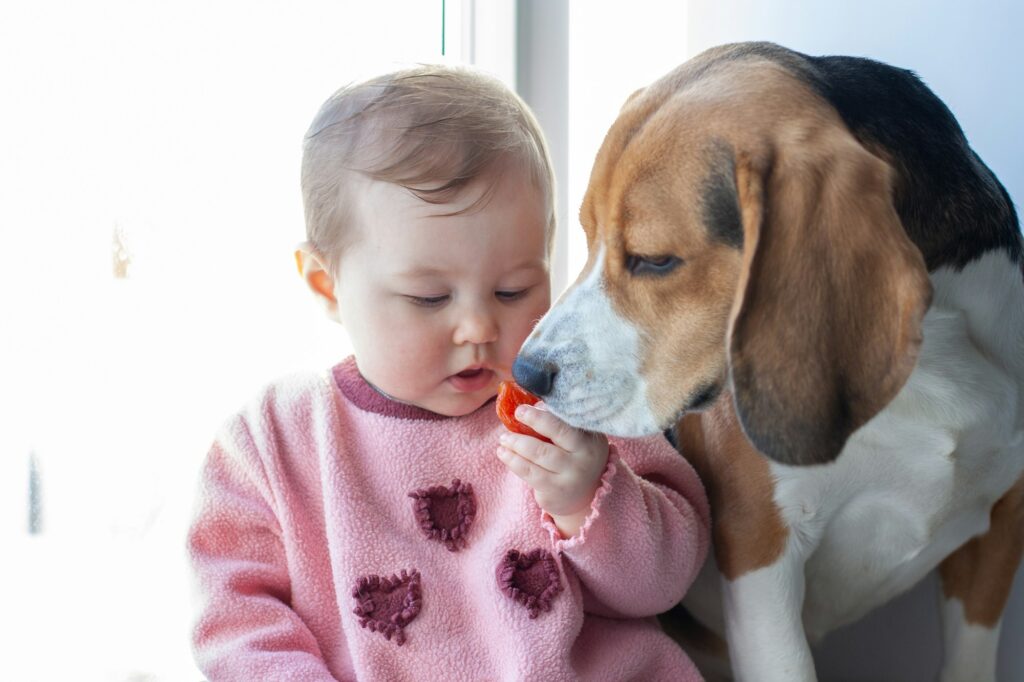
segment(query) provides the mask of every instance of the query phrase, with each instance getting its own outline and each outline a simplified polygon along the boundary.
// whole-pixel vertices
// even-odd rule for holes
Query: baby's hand
[[[576,534],[589,512],[592,501],[608,459],[609,449],[607,438],[602,434],[586,432],[570,427],[545,409],[521,404],[515,411],[516,418],[542,435],[551,439],[551,445],[530,436],[508,432],[501,434],[497,455],[510,471],[519,477],[532,488],[538,505],[552,517],[559,530],[566,538]]]

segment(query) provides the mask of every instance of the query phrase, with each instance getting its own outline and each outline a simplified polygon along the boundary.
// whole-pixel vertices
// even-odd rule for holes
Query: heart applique
[[[472,486],[468,483],[463,483],[458,479],[453,479],[451,487],[439,486],[417,490],[408,494],[413,500],[413,509],[417,524],[428,538],[440,542],[446,546],[449,551],[456,551],[467,546],[466,536],[475,516],[476,504]]]
[[[400,647],[405,641],[404,628],[418,615],[421,605],[421,586],[419,570],[414,569],[410,572],[403,569],[399,575],[394,574],[390,577],[371,575],[360,577],[352,594],[358,604],[353,611],[360,619],[360,625],[372,631],[382,633],[389,642],[393,636]]]
[[[540,611],[548,611],[552,601],[562,589],[557,564],[551,553],[538,547],[527,554],[514,549],[508,551],[498,567],[497,578],[500,589],[509,597],[525,606],[531,619],[536,618]]]

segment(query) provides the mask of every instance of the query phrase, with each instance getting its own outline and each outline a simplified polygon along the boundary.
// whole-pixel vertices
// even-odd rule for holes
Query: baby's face
[[[341,257],[335,289],[341,319],[350,336],[361,373],[371,383],[394,398],[448,416],[468,415],[495,394],[499,381],[511,378],[511,365],[523,341],[550,304],[545,205],[542,195],[522,172],[507,170],[484,206],[456,216],[443,216],[470,205],[486,187],[481,181],[470,185],[452,203],[436,205],[424,202],[397,185],[369,181],[357,208],[358,235]]]

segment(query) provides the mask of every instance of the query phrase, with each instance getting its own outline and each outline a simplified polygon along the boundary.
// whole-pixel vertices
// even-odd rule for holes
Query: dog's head
[[[920,323],[929,301],[930,286],[920,252],[907,238],[892,203],[893,169],[855,140],[835,111],[789,70],[768,59],[731,53],[728,48],[703,54],[630,98],[600,148],[580,213],[590,252],[584,271],[528,338],[513,369],[517,381],[542,396],[551,410],[574,426],[625,436],[653,434],[671,427],[682,413],[731,397],[747,436],[759,450],[778,461],[800,464],[829,461],[837,457],[848,436],[889,402],[912,371],[921,339]]]

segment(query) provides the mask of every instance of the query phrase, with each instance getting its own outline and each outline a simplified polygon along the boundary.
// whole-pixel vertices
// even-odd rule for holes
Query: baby
[[[550,305],[549,267],[555,223],[553,175],[542,134],[526,104],[496,80],[467,69],[420,67],[344,88],[324,103],[305,138],[302,179],[308,241],[296,253],[301,275],[328,315],[346,327],[355,354],[327,372],[274,382],[222,429],[208,455],[188,547],[203,598],[193,636],[198,663],[212,681],[376,679],[686,680],[700,677],[683,651],[661,631],[654,616],[678,603],[706,557],[709,507],[694,470],[661,438],[619,440],[571,428],[541,407],[520,406],[517,417],[553,443],[504,430],[492,401],[525,338]]]

